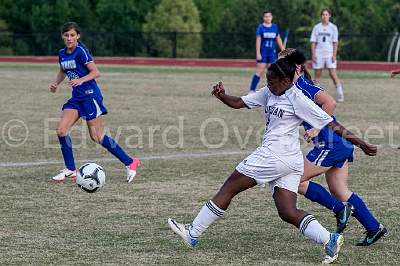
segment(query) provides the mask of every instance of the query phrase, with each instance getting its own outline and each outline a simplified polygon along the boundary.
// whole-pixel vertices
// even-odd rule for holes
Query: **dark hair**
[[[330,9],[326,8],[323,8],[320,13],[320,15],[321,17],[324,11],[325,13],[325,11],[329,13],[330,16],[331,14],[331,13]]]
[[[297,50],[295,50],[295,51],[283,58],[279,59],[268,68],[268,71],[270,71],[277,75],[280,79],[288,78],[291,81],[293,81],[294,76],[296,69],[296,65],[303,65],[306,61],[306,59],[303,53]]]
[[[297,51],[301,51],[300,52],[302,51],[296,48],[287,48],[278,53],[278,57],[280,58],[284,58],[292,54]],[[302,64],[301,65],[301,70],[306,78],[312,82],[311,74],[309,72],[306,67],[304,63]]]
[[[72,29],[73,29],[78,33],[76,34],[80,34],[81,31],[79,26],[76,22],[70,21],[71,22],[66,22],[62,27],[61,32],[62,34]]]
[[[270,9],[266,9],[265,11],[264,9],[263,15],[267,14],[265,13],[270,13],[272,16],[272,11]]]

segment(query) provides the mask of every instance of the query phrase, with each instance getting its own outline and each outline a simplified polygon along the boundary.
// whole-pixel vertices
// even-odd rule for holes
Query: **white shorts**
[[[237,171],[244,175],[254,179],[258,185],[263,186],[268,183],[272,192],[274,192],[275,187],[281,188],[297,193],[301,177],[303,173],[302,171],[297,171],[290,168],[287,165],[277,158],[266,149],[261,147],[259,147],[251,154],[242,161],[236,168]]]
[[[313,69],[320,69],[329,68],[336,69],[337,65],[337,61],[336,61],[333,63],[332,57],[318,57],[317,55],[316,60],[318,62],[312,64]]]

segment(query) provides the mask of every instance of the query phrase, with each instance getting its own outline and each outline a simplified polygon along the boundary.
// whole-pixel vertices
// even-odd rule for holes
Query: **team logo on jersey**
[[[76,64],[75,60],[67,60],[69,61],[65,61],[61,62],[61,67],[62,65],[63,70],[71,69],[75,69],[76,68]]]
[[[264,38],[269,38],[274,39],[276,37],[276,33],[274,32],[264,32],[263,35]]]
[[[266,111],[271,115],[278,116],[276,117],[282,118],[284,114],[285,111],[275,106],[267,106]]]

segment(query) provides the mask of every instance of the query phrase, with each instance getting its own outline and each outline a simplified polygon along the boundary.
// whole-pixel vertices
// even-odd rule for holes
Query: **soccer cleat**
[[[343,209],[337,214],[335,215],[337,222],[337,228],[336,233],[342,234],[345,229],[347,226],[350,218],[353,211],[353,206],[349,203],[347,203]]]
[[[324,248],[326,253],[326,255],[323,261],[321,262],[324,264],[328,264],[332,263],[337,260],[340,249],[344,242],[344,238],[341,234],[335,233],[331,233],[330,235],[330,239]]]
[[[185,244],[189,247],[193,248],[194,247],[198,244],[198,239],[190,236],[190,224],[182,224],[178,223],[174,220],[170,218],[168,220],[168,224],[171,229],[172,229],[174,233],[178,234],[183,240]]]
[[[131,183],[136,175],[136,170],[137,168],[140,164],[141,163],[140,160],[135,157],[132,157],[133,161],[129,166],[126,166],[127,178],[127,182],[130,183]]]
[[[64,169],[60,171],[60,173],[53,177],[52,178],[53,181],[62,181],[66,179],[67,177],[72,179],[76,179],[76,174],[77,174],[76,170],[74,170]]]
[[[365,232],[366,236],[365,238],[356,244],[356,246],[369,246],[373,244],[377,241],[382,237],[387,235],[387,229],[381,224],[380,223],[379,229],[375,231],[367,231]]]

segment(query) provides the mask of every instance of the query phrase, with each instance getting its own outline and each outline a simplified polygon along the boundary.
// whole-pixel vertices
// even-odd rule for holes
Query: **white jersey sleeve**
[[[333,118],[330,116],[312,101],[303,94],[300,90],[296,89],[295,93],[292,94],[291,100],[295,113],[299,118],[313,126],[315,128],[320,130],[333,121]]]
[[[318,25],[314,26],[311,34],[310,42],[312,42],[316,43],[317,41],[317,26]]]
[[[250,109],[257,107],[265,107],[267,104],[270,92],[268,87],[266,86],[254,93],[251,93],[247,95],[241,97],[241,98],[247,107]]]
[[[339,33],[338,35],[338,30],[336,25],[332,24],[333,27],[332,32],[333,33],[332,36],[332,42],[336,42],[337,44],[338,40],[338,37]]]

